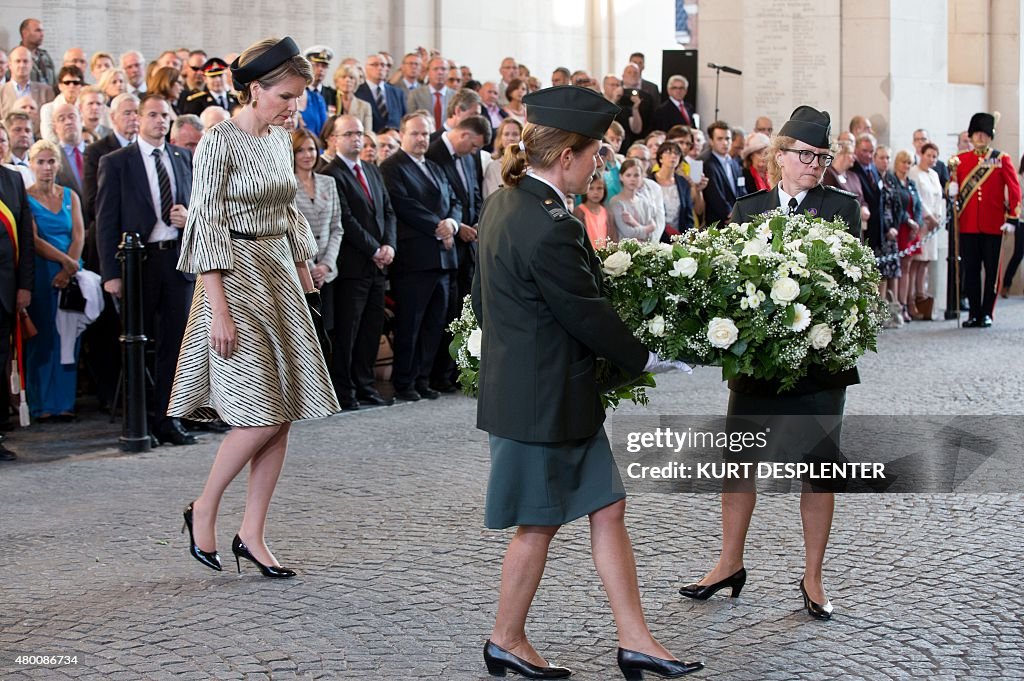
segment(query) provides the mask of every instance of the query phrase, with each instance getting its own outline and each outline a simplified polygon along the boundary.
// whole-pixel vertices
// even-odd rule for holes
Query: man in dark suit
[[[19,314],[30,305],[34,271],[33,221],[23,180],[18,172],[0,166],[0,366],[4,372],[9,365],[11,336]],[[0,429],[10,428],[10,388],[6,385],[0,387]],[[0,461],[14,460],[17,456],[4,447],[0,435]]]
[[[666,88],[668,97],[661,105],[657,107],[653,115],[651,125],[651,130],[669,131],[674,125],[682,125],[693,128],[693,108],[685,99],[688,89],[688,82],[686,78],[680,75],[673,75],[668,79]]]
[[[446,326],[459,315],[464,297],[470,293],[476,261],[477,237],[476,228],[482,204],[482,166],[479,153],[483,146],[491,137],[491,128],[487,119],[478,114],[461,119],[452,130],[443,132],[428,148],[426,158],[436,163],[442,170],[462,206],[462,220],[455,241],[458,254],[458,271],[451,273],[449,284],[449,301],[446,317]],[[448,351],[451,336],[445,330],[436,356],[431,376],[431,387],[442,392],[454,392],[457,375],[455,364]]]
[[[471,116],[480,116],[482,112],[482,103],[480,95],[472,90],[464,88],[455,92],[448,102],[442,127],[435,129],[431,134],[429,140],[431,144],[439,139],[444,131],[453,131],[459,122]]]
[[[429,375],[443,328],[448,301],[448,284],[450,272],[457,270],[458,264],[455,242],[462,217],[462,207],[443,171],[424,156],[428,149],[429,123],[422,115],[407,114],[401,124],[402,148],[381,164],[381,170],[397,216],[397,256],[390,270],[392,289],[396,303],[396,343],[393,381],[398,399],[415,402],[422,396],[434,400],[440,394],[429,387]]]
[[[708,179],[708,184],[703,193],[705,204],[705,217],[704,224],[710,225],[716,222],[725,224],[738,196],[747,192],[740,191],[740,182],[743,177],[741,166],[728,155],[732,140],[731,130],[727,123],[715,120],[708,128],[709,149],[703,157],[704,167],[704,174]]]
[[[121,271],[116,256],[123,232],[137,232],[145,246],[146,258],[143,267],[142,288],[145,334],[156,343],[155,389],[150,409],[150,426],[158,441],[189,445],[195,441],[178,420],[165,416],[193,290],[194,276],[181,273],[176,268],[180,250],[180,234],[186,223],[191,187],[191,157],[189,151],[164,143],[170,124],[170,104],[160,95],[146,94],[140,104],[141,120],[137,142],[102,157],[99,162],[96,224],[103,288],[117,299],[122,295]]]
[[[873,161],[877,141],[871,133],[861,133],[856,140],[855,153],[856,161],[850,170],[856,174],[860,180],[868,210],[870,214],[867,223],[867,242],[875,251],[876,255],[880,255],[883,240],[882,227],[882,178]]]
[[[438,56],[430,59],[428,66],[427,81],[424,86],[410,90],[407,96],[407,111],[412,112],[421,109],[431,112],[433,117],[435,130],[442,129],[449,99],[456,92],[446,85],[449,68],[448,61]]]
[[[139,102],[135,94],[123,93],[114,98],[109,109],[113,132],[88,146],[85,150],[82,195],[83,216],[86,232],[84,254],[84,265],[86,269],[97,273],[101,271],[96,236],[96,204],[98,167],[101,158],[130,144],[134,141],[139,129]],[[121,360],[119,339],[121,328],[118,310],[110,293],[104,292],[105,305],[102,314],[82,332],[82,350],[85,360],[83,364],[90,373],[101,407],[112,407],[117,388],[117,382],[121,366]]]
[[[399,128],[402,117],[407,113],[406,102],[406,95],[387,83],[383,78],[385,70],[384,59],[381,54],[373,54],[368,56],[364,65],[367,80],[355,90],[355,96],[371,104],[373,130],[376,134],[385,128]]]
[[[658,85],[645,79],[641,79],[641,86],[642,90],[650,95],[656,103],[661,101],[663,98]],[[634,52],[629,56],[629,61],[637,66],[640,72],[641,78],[645,67],[645,55],[640,52]]]
[[[382,175],[375,165],[362,163],[359,158],[364,142],[362,122],[354,116],[342,115],[336,119],[330,138],[336,158],[317,171],[335,178],[341,204],[344,234],[339,252],[335,288],[335,318],[332,373],[336,391],[343,410],[354,410],[364,405],[388,406],[394,402],[381,397],[375,386],[374,368],[384,321],[386,269],[394,259],[396,251],[396,217]]]

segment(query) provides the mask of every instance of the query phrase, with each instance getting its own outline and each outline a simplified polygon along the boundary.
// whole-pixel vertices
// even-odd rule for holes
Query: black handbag
[[[59,291],[58,305],[59,309],[71,312],[75,312],[84,313],[87,302],[82,292],[76,277],[72,276],[69,281],[68,285]]]

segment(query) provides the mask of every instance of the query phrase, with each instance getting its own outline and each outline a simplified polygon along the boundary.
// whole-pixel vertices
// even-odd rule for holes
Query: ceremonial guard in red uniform
[[[1021,188],[1012,159],[1007,154],[990,147],[995,131],[995,115],[977,112],[971,119],[968,131],[974,149],[959,154],[951,160],[955,184],[951,183],[950,194],[957,193],[959,245],[965,289],[969,303],[969,314],[965,327],[990,327],[999,283],[998,273],[1001,242],[1003,233],[1013,233],[1018,225]],[[984,288],[980,283],[983,267],[985,274]]]

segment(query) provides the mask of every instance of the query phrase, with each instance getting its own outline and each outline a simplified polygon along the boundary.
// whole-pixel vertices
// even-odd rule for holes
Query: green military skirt
[[[491,468],[485,504],[485,527],[498,529],[521,525],[555,526],[565,524],[625,498],[625,490],[603,426],[590,438],[552,443],[531,443],[490,435]]]

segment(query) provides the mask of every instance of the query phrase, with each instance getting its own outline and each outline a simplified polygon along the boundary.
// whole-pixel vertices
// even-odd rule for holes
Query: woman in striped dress
[[[296,109],[298,99],[311,79],[311,68],[291,39],[259,41],[244,52],[231,68],[243,107],[236,117],[210,128],[195,151],[193,202],[184,234],[179,269],[199,275],[167,413],[199,421],[220,418],[235,427],[222,442],[201,496],[184,510],[185,523],[190,532],[190,555],[214,570],[222,569],[216,549],[216,517],[223,492],[247,463],[251,467],[244,519],[231,547],[234,555],[254,562],[266,577],[287,578],[296,573],[279,565],[263,539],[267,510],[285,459],[291,421],[328,416],[340,410],[310,315],[319,313],[316,293],[306,261],[318,254],[311,228],[295,207],[296,190],[290,138],[281,125]]]

